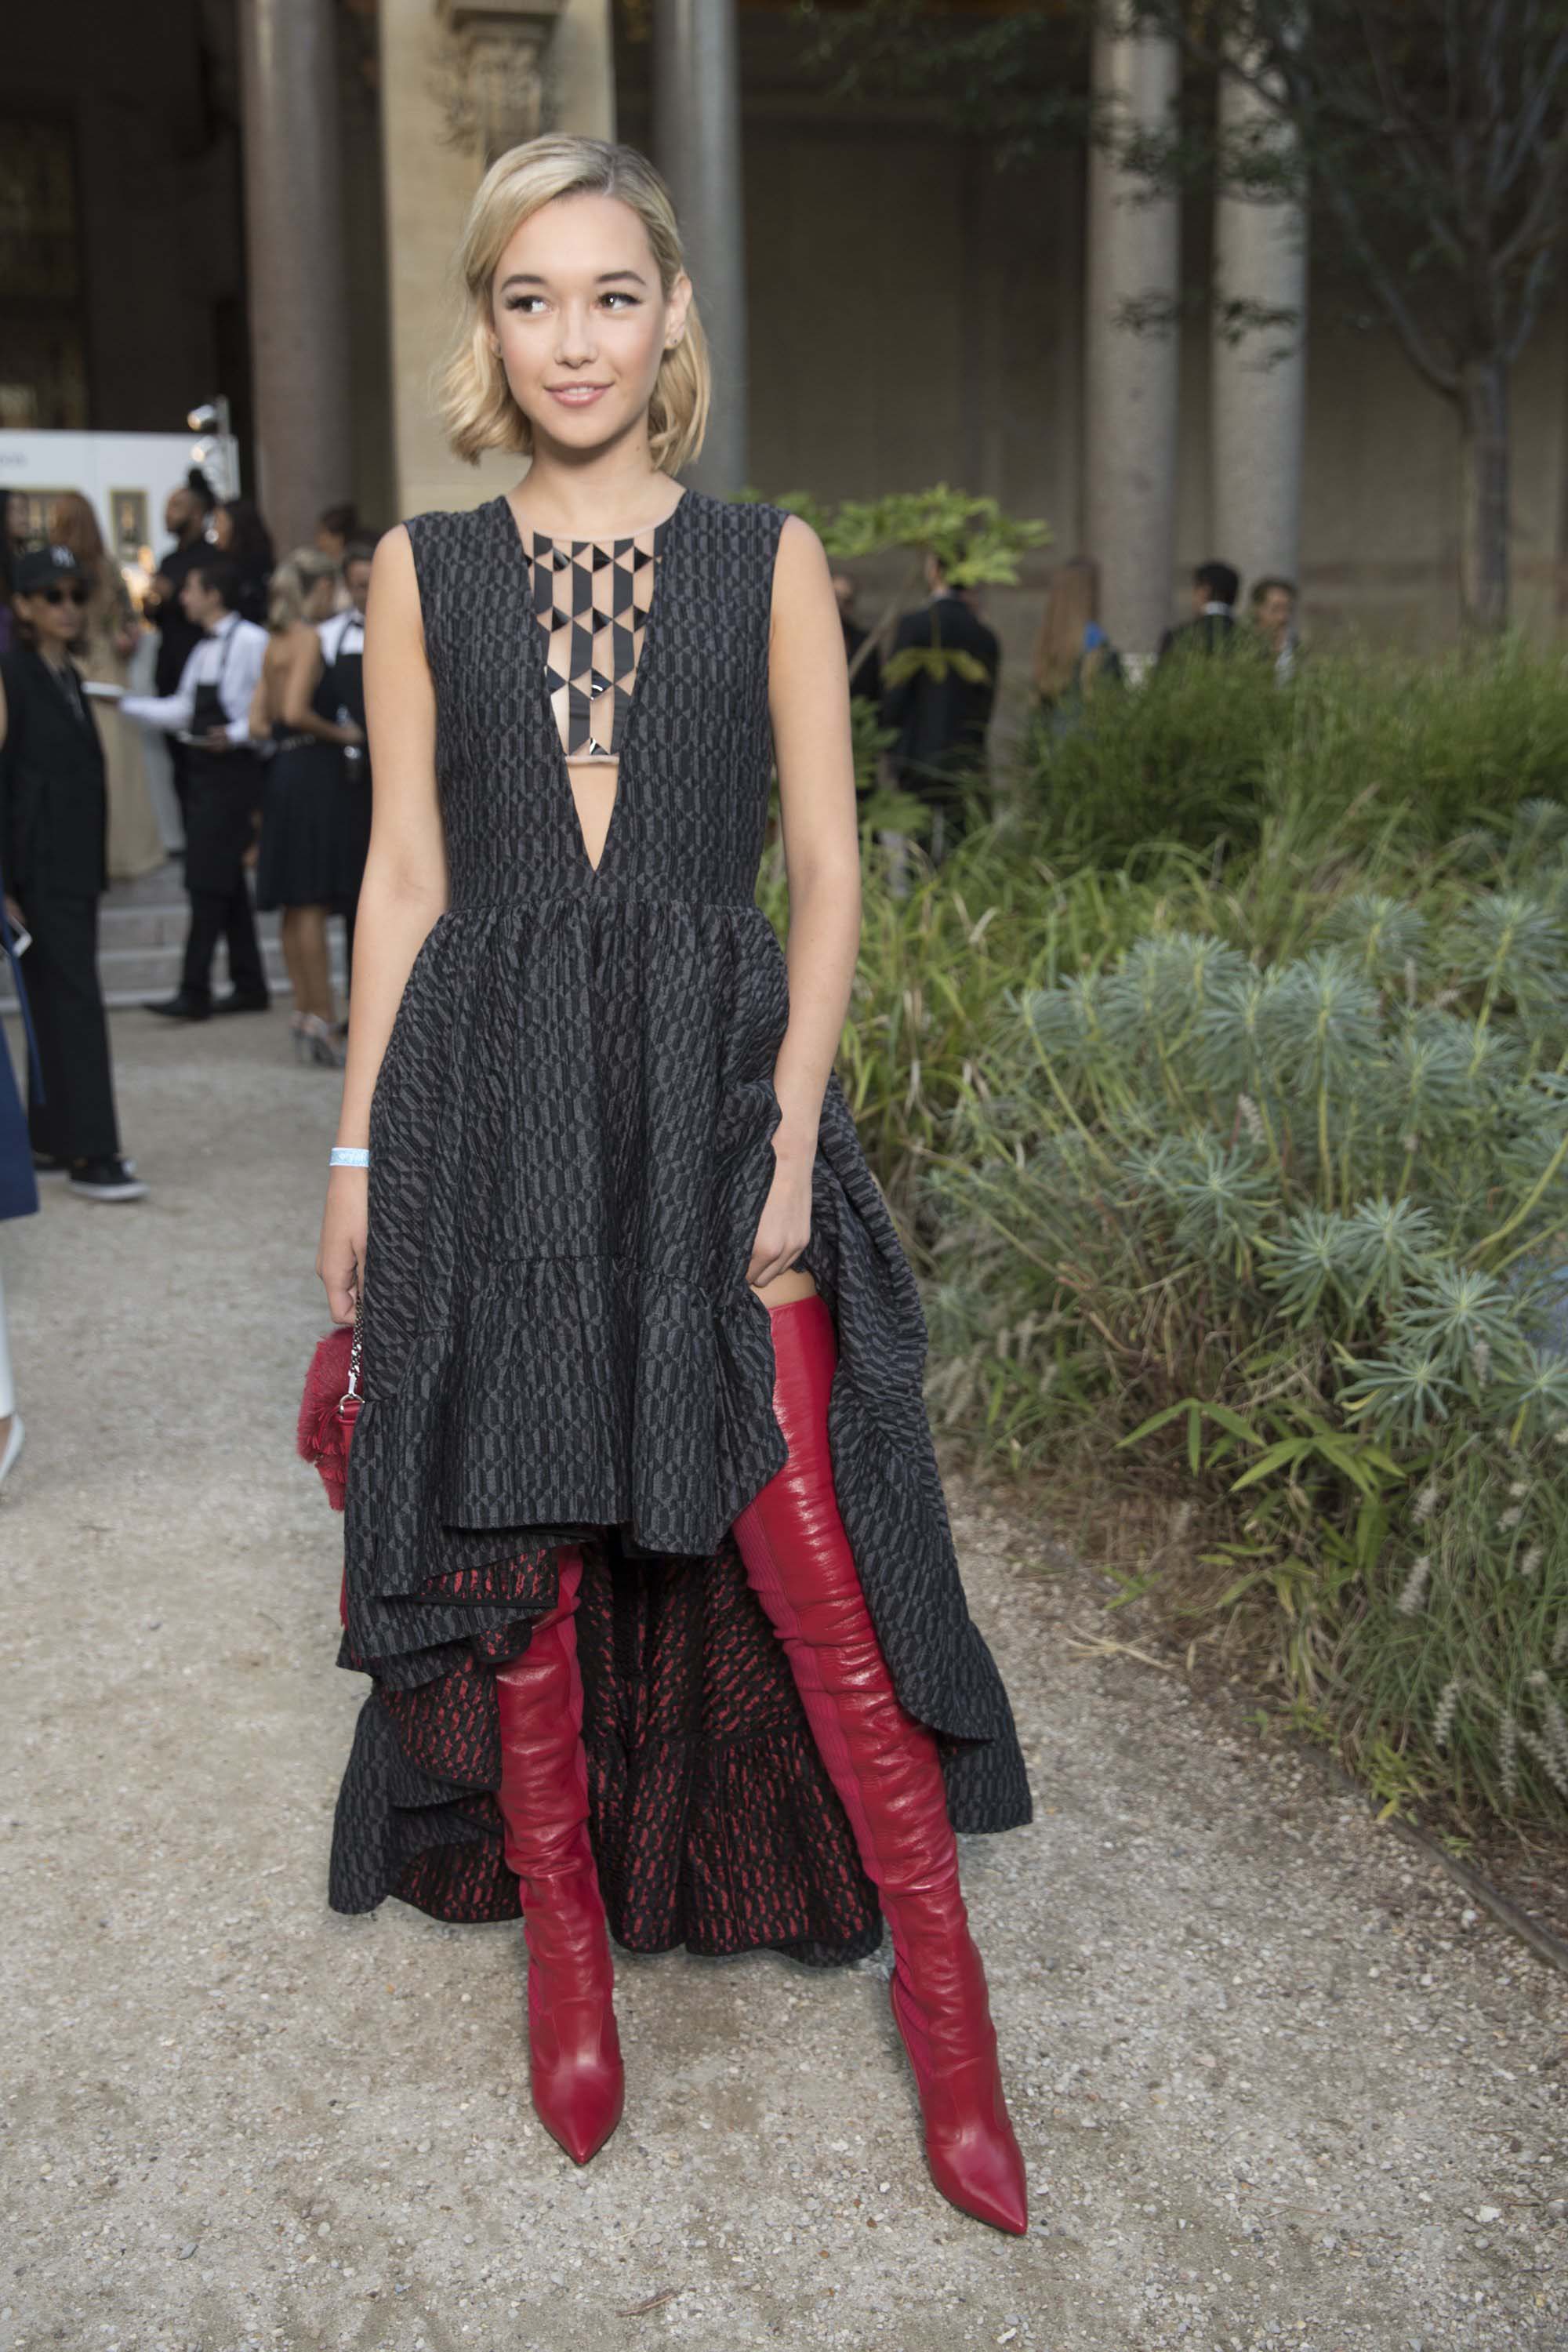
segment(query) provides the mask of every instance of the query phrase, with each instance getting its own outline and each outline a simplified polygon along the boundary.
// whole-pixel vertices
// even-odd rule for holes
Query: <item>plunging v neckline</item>
[[[669,513],[644,530],[667,529],[664,548],[657,567],[639,654],[624,718],[616,770],[614,798],[598,861],[590,858],[572,782],[571,772],[549,691],[548,649],[532,608],[532,582],[530,551],[508,494],[499,494],[495,505],[521,571],[528,600],[528,639],[534,640],[524,657],[530,666],[530,686],[537,699],[548,734],[554,784],[578,858],[591,883],[603,876],[617,835],[628,785],[627,761],[643,698],[644,684],[656,647],[670,561],[679,542],[675,524],[695,494],[688,486]],[[637,538],[637,531],[556,543],[601,546]]]

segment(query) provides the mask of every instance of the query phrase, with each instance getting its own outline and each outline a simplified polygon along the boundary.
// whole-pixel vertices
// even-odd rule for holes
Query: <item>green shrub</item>
[[[1568,1765],[1552,1743],[1568,1633],[1568,1553],[1563,1514],[1542,1513],[1529,1613],[1499,1617],[1513,1550],[1504,1488],[1547,1486],[1568,1424],[1568,1360],[1541,1344],[1568,1228],[1568,936],[1560,919],[1567,874],[1560,847],[1532,857],[1529,887],[1470,889],[1436,919],[1385,896],[1346,896],[1307,953],[1262,966],[1212,934],[1145,936],[1099,969],[1008,992],[924,1182],[942,1235],[932,1291],[933,1410],[973,1447],[1022,1471],[1047,1469],[1072,1431],[1151,1449],[1228,1517],[1228,1538],[1208,1556],[1228,1603],[1267,1592],[1279,1607],[1286,1662],[1303,1705],[1344,1706],[1347,1738],[1389,1740],[1427,1778],[1542,1811],[1568,1801]],[[1416,1502],[1436,1483],[1465,1496],[1439,1628],[1422,1640],[1412,1609],[1389,1608],[1431,1548]]]
[[[967,1091],[985,1085],[974,1056],[1010,988],[1052,986],[1062,973],[1090,969],[1160,918],[1158,890],[1089,868],[1063,878],[1025,854],[1006,824],[979,828],[934,871],[915,836],[902,852],[891,850],[880,835],[901,818],[898,796],[879,793],[862,808],[863,916],[857,974],[837,1066],[869,1160],[912,1249],[922,1251],[918,1177]],[[781,841],[775,838],[763,866],[758,896],[783,939],[787,933],[787,893]]]
[[[1257,844],[1269,761],[1297,723],[1298,697],[1279,691],[1269,665],[1249,646],[1213,660],[1191,657],[1157,667],[1137,689],[1101,684],[1089,698],[1084,723],[1058,739],[1038,729],[1026,746],[1020,784],[1026,822],[1046,854],[1063,863],[1112,865],[1152,844],[1180,845],[1205,853],[1218,842],[1238,849]]]
[[[1521,801],[1568,798],[1568,668],[1511,642],[1487,653],[1458,653],[1437,664],[1341,655],[1310,657],[1286,689],[1252,649],[1158,667],[1139,689],[1097,693],[1086,725],[1057,742],[1037,729],[1026,745],[1017,786],[1035,849],[1058,863],[1116,863],[1162,844],[1228,858],[1258,847],[1271,821],[1307,816],[1319,842],[1358,855],[1394,835],[1407,856],[1426,855],[1480,827],[1506,828]]]
[[[1502,1815],[1563,1812],[1568,1779],[1568,1507],[1562,1491],[1561,1436],[1556,1446],[1500,1462],[1479,1442],[1453,1449],[1405,1513],[1404,1538],[1367,1573],[1358,1609],[1345,1613],[1331,1661],[1336,1715],[1358,1754],[1413,1755],[1427,1779],[1442,1779],[1462,1804],[1481,1804]]]
[[[1512,649],[1435,668],[1313,660],[1292,692],[1211,666],[1122,697],[1057,766],[1049,802],[1022,782],[934,874],[919,844],[894,856],[881,836],[919,815],[884,793],[862,804],[864,913],[859,969],[838,1065],[870,1159],[924,1280],[931,1338],[932,1420],[979,1459],[1044,1477],[1091,1450],[1199,1508],[1205,1584],[1178,1603],[1271,1627],[1289,1688],[1381,1792],[1434,1789],[1523,1818],[1567,1809],[1568,1504],[1559,1500],[1568,1398],[1563,1363],[1538,1336],[1562,1275],[1567,1202],[1568,696],[1556,666]],[[760,893],[782,932],[787,902],[776,840]],[[1186,781],[1183,825],[1151,813]],[[1059,822],[1068,755],[1081,807]],[[876,738],[863,733],[861,774],[871,781]]]

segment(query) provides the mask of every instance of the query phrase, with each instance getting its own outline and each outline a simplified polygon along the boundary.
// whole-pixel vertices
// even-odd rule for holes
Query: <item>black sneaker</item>
[[[84,1198],[103,1202],[129,1202],[146,1196],[148,1185],[134,1175],[132,1164],[118,1157],[100,1156],[72,1165],[69,1177],[70,1191]]]
[[[232,989],[213,1001],[211,1010],[215,1015],[268,1012],[270,1007],[271,1000],[269,992]]]
[[[146,1007],[149,1011],[171,1019],[191,1021],[204,1021],[210,1017],[212,1007],[209,998],[182,989],[166,1000],[149,1002]]]

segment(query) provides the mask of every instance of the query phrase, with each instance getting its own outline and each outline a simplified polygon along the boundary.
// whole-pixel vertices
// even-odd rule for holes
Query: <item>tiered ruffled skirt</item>
[[[338,1804],[330,1895],[334,1908],[363,1911],[391,1893],[447,1920],[514,1916],[517,1886],[501,1862],[493,1666],[526,1647],[530,1621],[555,1603],[555,1547],[575,1541],[585,1561],[578,1616],[595,1847],[614,1933],[630,1948],[730,1952],[769,1945],[821,1961],[853,1958],[879,1940],[878,1911],[774,1637],[745,1582],[730,1526],[786,1456],[773,1411],[770,1317],[744,1276],[772,1177],[779,1107],[771,1078],[789,1003],[783,950],[757,908],[589,892],[458,909],[441,918],[417,959],[384,1059],[374,1108],[363,1410],[351,1451],[346,1522],[348,1618],[339,1664],[373,1677]],[[1028,1820],[1029,1793],[1003,1685],[964,1603],[921,1393],[926,1331],[915,1282],[835,1079],[821,1113],[806,1265],[833,1312],[840,1352],[828,1410],[835,1491],[900,1699],[940,1737],[954,1827],[997,1830]]]

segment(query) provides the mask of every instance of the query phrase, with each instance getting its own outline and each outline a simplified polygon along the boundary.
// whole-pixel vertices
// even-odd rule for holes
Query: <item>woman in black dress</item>
[[[340,720],[338,688],[328,673],[318,627],[332,610],[339,573],[331,557],[302,548],[278,567],[272,577],[268,620],[270,638],[251,712],[251,736],[269,744],[255,898],[260,911],[281,910],[281,944],[296,1003],[291,1024],[298,1054],[323,1066],[341,1067],[328,940],[328,916],[351,902],[358,887],[359,860],[342,778],[344,748],[363,743],[359,725]]]
[[[352,986],[354,925],[370,838],[373,781],[364,744],[365,713],[363,680],[364,614],[368,600],[374,541],[369,538],[350,543],[342,560],[342,577],[349,603],[318,625],[325,668],[325,690],[340,726],[358,730],[358,740],[345,745],[340,775],[346,835],[346,896],[341,907],[344,924],[345,980]]]
[[[858,854],[844,640],[822,543],[798,517],[678,486],[708,412],[708,361],[667,189],[633,149],[551,135],[501,157],[477,194],[463,248],[468,324],[446,381],[447,425],[458,451],[527,450],[527,478],[470,512],[420,515],[377,547],[366,638],[367,703],[377,792],[361,911],[344,1095],[318,1262],[337,1319],[361,1312],[363,1395],[348,1463],[342,1665],[371,1676],[335,1818],[330,1900],[353,1912],[394,1895],[447,1920],[524,1917],[533,2105],[579,2163],[615,2130],[624,2098],[607,1929],[635,1951],[779,1949],[815,1964],[857,1958],[893,1936],[892,2008],[915,2071],[934,2181],[962,2209],[1011,2232],[1026,2227],[1025,2169],[1004,2103],[984,1973],[961,1901],[953,1833],[1026,1822],[1030,1797],[1005,1690],[965,1605],[922,1399],[925,1327],[918,1290],[832,1067],[858,956]],[[792,904],[787,955],[754,899],[775,751]]]

